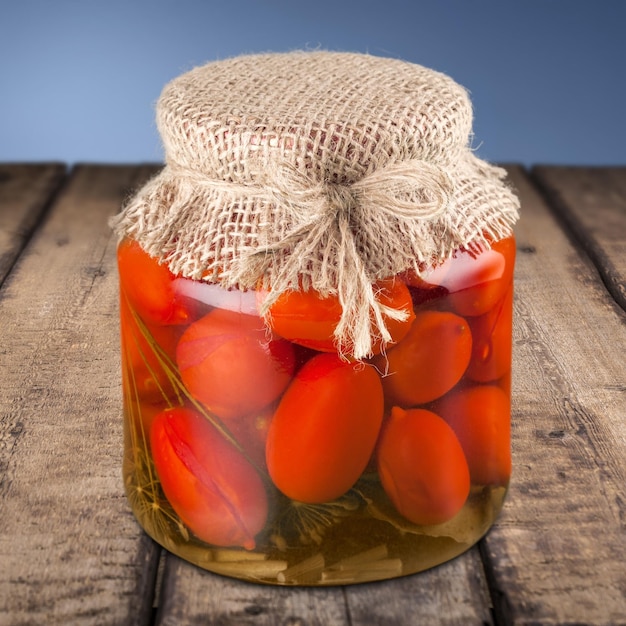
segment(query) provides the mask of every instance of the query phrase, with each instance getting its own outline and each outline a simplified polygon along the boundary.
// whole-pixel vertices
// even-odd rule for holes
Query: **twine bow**
[[[334,333],[339,353],[360,359],[371,355],[373,343],[380,339],[385,346],[392,339],[385,322],[385,317],[399,320],[406,319],[408,312],[395,310],[380,303],[375,287],[376,280],[389,277],[378,275],[380,267],[379,251],[382,237],[387,250],[395,237],[406,237],[405,225],[438,217],[452,204],[453,184],[449,175],[439,166],[420,160],[407,160],[378,169],[351,184],[328,182],[313,183],[305,173],[286,165],[264,171],[253,191],[247,186],[247,194],[267,201],[278,210],[279,219],[285,219],[292,227],[280,241],[259,245],[254,252],[239,259],[230,270],[231,280],[245,286],[256,286],[263,275],[270,291],[262,306],[261,315],[268,315],[271,306],[286,290],[316,288],[323,296],[335,292],[338,296],[344,313]],[[277,218],[275,214],[268,227],[276,228]]]

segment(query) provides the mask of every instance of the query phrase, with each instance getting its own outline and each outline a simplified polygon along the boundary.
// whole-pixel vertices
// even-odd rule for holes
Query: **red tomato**
[[[425,297],[434,297],[437,292],[441,292],[446,293],[442,285],[445,281],[445,277],[449,270],[449,261],[434,267],[424,267],[419,274],[412,269],[406,271],[402,277],[409,286],[417,290],[425,292],[433,292]]]
[[[510,399],[511,395],[511,374],[510,370],[507,374],[497,381],[497,384],[504,392]]]
[[[336,352],[335,329],[339,322],[342,314],[342,307],[337,295],[323,297],[316,291],[312,289],[308,291],[289,291],[282,294],[270,308],[268,322],[271,328],[279,335],[295,343],[323,352]],[[399,342],[407,333],[414,318],[413,307],[410,293],[405,283],[398,279],[391,279],[377,282],[374,287],[380,302],[384,305],[394,309],[407,311],[408,315],[406,320],[402,321],[385,318],[386,326],[392,337],[392,344]],[[381,353],[382,348],[382,340],[376,340],[372,348],[373,354]]]
[[[510,431],[510,401],[505,392],[497,386],[486,385],[466,388],[446,396],[437,403],[436,409],[456,433],[467,458],[472,482],[481,485],[507,485],[509,480],[511,471]]]
[[[397,405],[407,408],[429,402],[441,396],[455,386],[465,372],[471,356],[472,340],[470,329],[466,320],[450,312],[436,311],[423,311],[418,313],[409,333],[399,344],[391,349],[384,358],[381,354],[374,362],[380,371],[388,371],[388,375],[383,378],[383,386],[388,404]]]
[[[210,410],[220,417],[227,419],[259,411],[277,399],[287,386],[294,372],[295,362],[293,347],[288,341],[269,339],[261,318],[220,309],[215,309],[186,328],[177,346],[176,359],[182,380],[189,392]]]
[[[247,456],[257,467],[266,469],[266,443],[269,427],[274,411],[273,404],[271,406],[259,411],[237,418],[223,420],[226,426],[235,439],[240,445]]]
[[[474,257],[467,252],[461,253],[454,259],[450,269],[450,277],[455,276],[454,280],[449,281],[444,285],[450,292],[449,299],[454,309],[461,315],[472,316],[482,315],[494,307],[497,302],[501,300],[511,283],[513,278],[515,254],[515,241],[513,236],[493,243],[490,249],[485,251]]]
[[[404,410],[395,406],[383,428],[377,451],[377,462],[380,479],[384,489],[400,514],[415,524],[430,525],[442,523],[450,519],[460,511],[469,495],[470,483],[468,466],[461,446],[455,434],[448,424],[436,414],[423,409]]]
[[[344,362],[336,354],[320,354],[306,363],[298,373],[283,397],[269,427],[266,455],[267,466],[274,484],[288,497],[307,503],[320,503],[336,499],[350,489],[366,467],[375,445],[383,417],[383,395],[379,377],[372,365]]]
[[[176,392],[172,382],[172,369],[167,359],[173,363],[176,345],[181,332],[177,326],[163,326],[143,324],[137,321],[125,298],[120,299],[120,323],[122,355],[123,378],[127,393],[141,403],[160,404],[175,396]]]
[[[135,437],[147,440],[153,420],[165,407],[170,406],[161,402],[155,403],[141,402],[127,397],[124,402],[125,422],[125,427],[135,429],[132,434],[129,430],[127,433],[129,437]]]
[[[468,322],[471,329],[473,341],[472,355],[467,372],[468,377],[477,382],[485,382],[494,381],[505,375],[511,368],[512,351],[513,289],[512,284],[503,299],[490,311],[478,317],[469,318]]]
[[[225,439],[204,417],[192,410],[183,408],[165,410],[154,418],[151,430],[150,442],[155,467],[165,495],[174,510],[189,529],[201,540],[219,546],[240,546],[250,550],[255,547],[255,537],[266,524],[268,509],[267,495],[260,476],[237,449]]]
[[[285,291],[270,308],[268,319],[269,325],[275,333],[295,343],[320,351],[335,352],[334,337],[333,333],[342,313],[342,308],[337,296],[322,297],[317,291],[312,289],[307,291]]]
[[[513,236],[492,243],[490,248],[478,254],[464,250],[456,251],[453,256],[440,265],[425,272],[420,276],[407,272],[407,282],[421,293],[430,286],[431,289],[437,286],[445,288],[448,302],[454,311],[463,316],[477,316],[486,313],[503,297],[513,278],[515,255],[515,240]]]
[[[428,283],[420,276],[410,270],[401,275],[403,279],[410,288],[414,308],[420,307],[427,303],[436,305],[436,301],[441,301],[447,294],[447,290],[441,286]]]
[[[183,301],[176,296],[173,286],[173,282],[176,278],[166,266],[146,253],[136,241],[126,239],[119,243],[117,253],[119,277],[122,291],[142,319],[157,324],[179,324],[188,322],[190,318],[190,313]]]

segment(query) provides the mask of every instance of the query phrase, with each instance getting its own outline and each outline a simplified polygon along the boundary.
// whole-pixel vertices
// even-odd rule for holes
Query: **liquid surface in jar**
[[[315,293],[296,300],[292,314],[286,301],[281,301],[281,320],[274,327],[258,315],[261,293],[232,290],[175,276],[131,241],[124,241],[118,248],[125,425],[124,481],[131,506],[143,528],[162,546],[205,569],[248,580],[275,584],[324,585],[357,583],[411,574],[444,562],[468,549],[490,528],[502,506],[510,475],[510,384],[514,242],[511,236],[479,254],[464,251],[419,276],[409,272],[383,281],[387,300],[407,310],[406,323],[394,326],[393,343],[376,349],[373,358],[358,363],[340,358],[332,348],[336,302],[317,302]]]

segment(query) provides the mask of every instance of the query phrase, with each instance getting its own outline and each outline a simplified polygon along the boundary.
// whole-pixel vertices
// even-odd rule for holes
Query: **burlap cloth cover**
[[[112,224],[118,235],[134,238],[150,254],[163,260],[174,273],[230,288],[271,290],[262,310],[263,316],[282,291],[313,288],[324,294],[339,294],[344,314],[335,334],[341,352],[359,358],[369,355],[374,337],[389,338],[383,315],[402,318],[406,312],[389,310],[379,303],[373,283],[413,267],[417,272],[448,257],[457,248],[477,249],[509,234],[518,216],[518,199],[503,182],[505,172],[478,159],[469,147],[473,111],[466,91],[444,74],[407,62],[361,54],[318,51],[243,56],[211,63],[185,73],[166,85],[157,104],[157,123],[165,149],[166,167],[135,195]]]

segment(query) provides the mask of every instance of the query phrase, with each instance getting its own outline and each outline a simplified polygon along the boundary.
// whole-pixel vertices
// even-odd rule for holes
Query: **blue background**
[[[245,53],[313,48],[354,51],[401,58],[445,72],[470,90],[475,112],[474,143],[480,157],[498,162],[586,164],[626,164],[626,2],[622,0],[530,0],[515,2],[504,0],[306,0],[151,0],[56,0],[3,0],[0,16],[0,161],[48,160],[106,162],[162,161],[163,155],[154,122],[154,104],[164,84],[182,72],[209,61]]]

